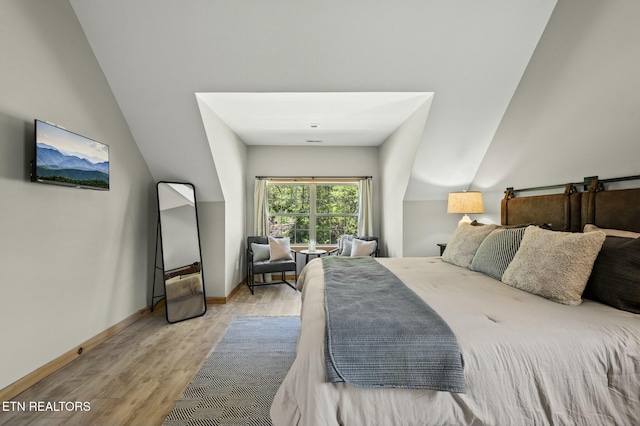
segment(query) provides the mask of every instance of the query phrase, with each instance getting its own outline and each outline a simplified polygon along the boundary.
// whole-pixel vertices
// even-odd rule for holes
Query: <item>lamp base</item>
[[[458,222],[458,226],[459,226],[464,223],[470,223],[472,222],[468,214],[464,214],[464,215],[460,221]]]

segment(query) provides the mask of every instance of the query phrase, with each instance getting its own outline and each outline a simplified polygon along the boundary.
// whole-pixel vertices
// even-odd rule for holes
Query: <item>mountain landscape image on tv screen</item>
[[[36,164],[35,177],[37,181],[42,182],[106,190],[109,190],[109,146],[47,123],[36,120]]]

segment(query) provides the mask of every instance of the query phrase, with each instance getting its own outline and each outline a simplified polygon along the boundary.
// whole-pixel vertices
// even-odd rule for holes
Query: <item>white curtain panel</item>
[[[267,180],[263,179],[256,179],[255,183],[254,200],[254,235],[261,236],[268,236],[268,209],[267,186]]]
[[[372,189],[372,179],[368,178],[360,180],[359,184],[359,203],[358,226],[357,234],[360,236],[372,236],[373,232]]]

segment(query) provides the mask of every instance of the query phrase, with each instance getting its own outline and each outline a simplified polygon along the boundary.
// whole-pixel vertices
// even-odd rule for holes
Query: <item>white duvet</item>
[[[442,316],[456,335],[463,356],[467,393],[461,394],[424,390],[357,388],[345,383],[325,383],[323,346],[325,329],[323,270],[320,258],[310,262],[300,276],[298,283],[303,299],[296,359],[277,393],[271,408],[271,416],[275,425],[368,425],[506,425],[640,425],[640,316],[586,300],[579,306],[565,306],[508,286],[487,276],[448,264],[437,258],[381,258],[377,260],[393,272]]]

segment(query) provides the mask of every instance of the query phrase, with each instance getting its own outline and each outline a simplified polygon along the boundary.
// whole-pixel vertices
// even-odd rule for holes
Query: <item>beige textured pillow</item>
[[[585,224],[583,232],[587,233],[588,232],[602,231],[608,236],[612,236],[628,238],[636,238],[640,237],[640,233],[631,232],[631,231],[620,230],[614,229],[600,228],[595,225],[591,224]]]
[[[276,238],[269,236],[270,257],[269,261],[286,260],[292,260],[290,245],[290,240],[288,237],[280,238]]]
[[[591,273],[592,267],[606,237],[603,232],[578,233],[561,232],[546,230],[533,226],[526,229],[519,248],[512,261],[502,276],[502,281],[511,286],[546,298],[555,302],[570,305],[579,305],[582,301],[581,296]]]
[[[461,223],[454,233],[445,250],[442,257],[444,261],[461,267],[470,268],[474,257],[481,243],[491,232],[497,228],[497,225],[492,224],[482,225],[473,225],[466,223]]]

